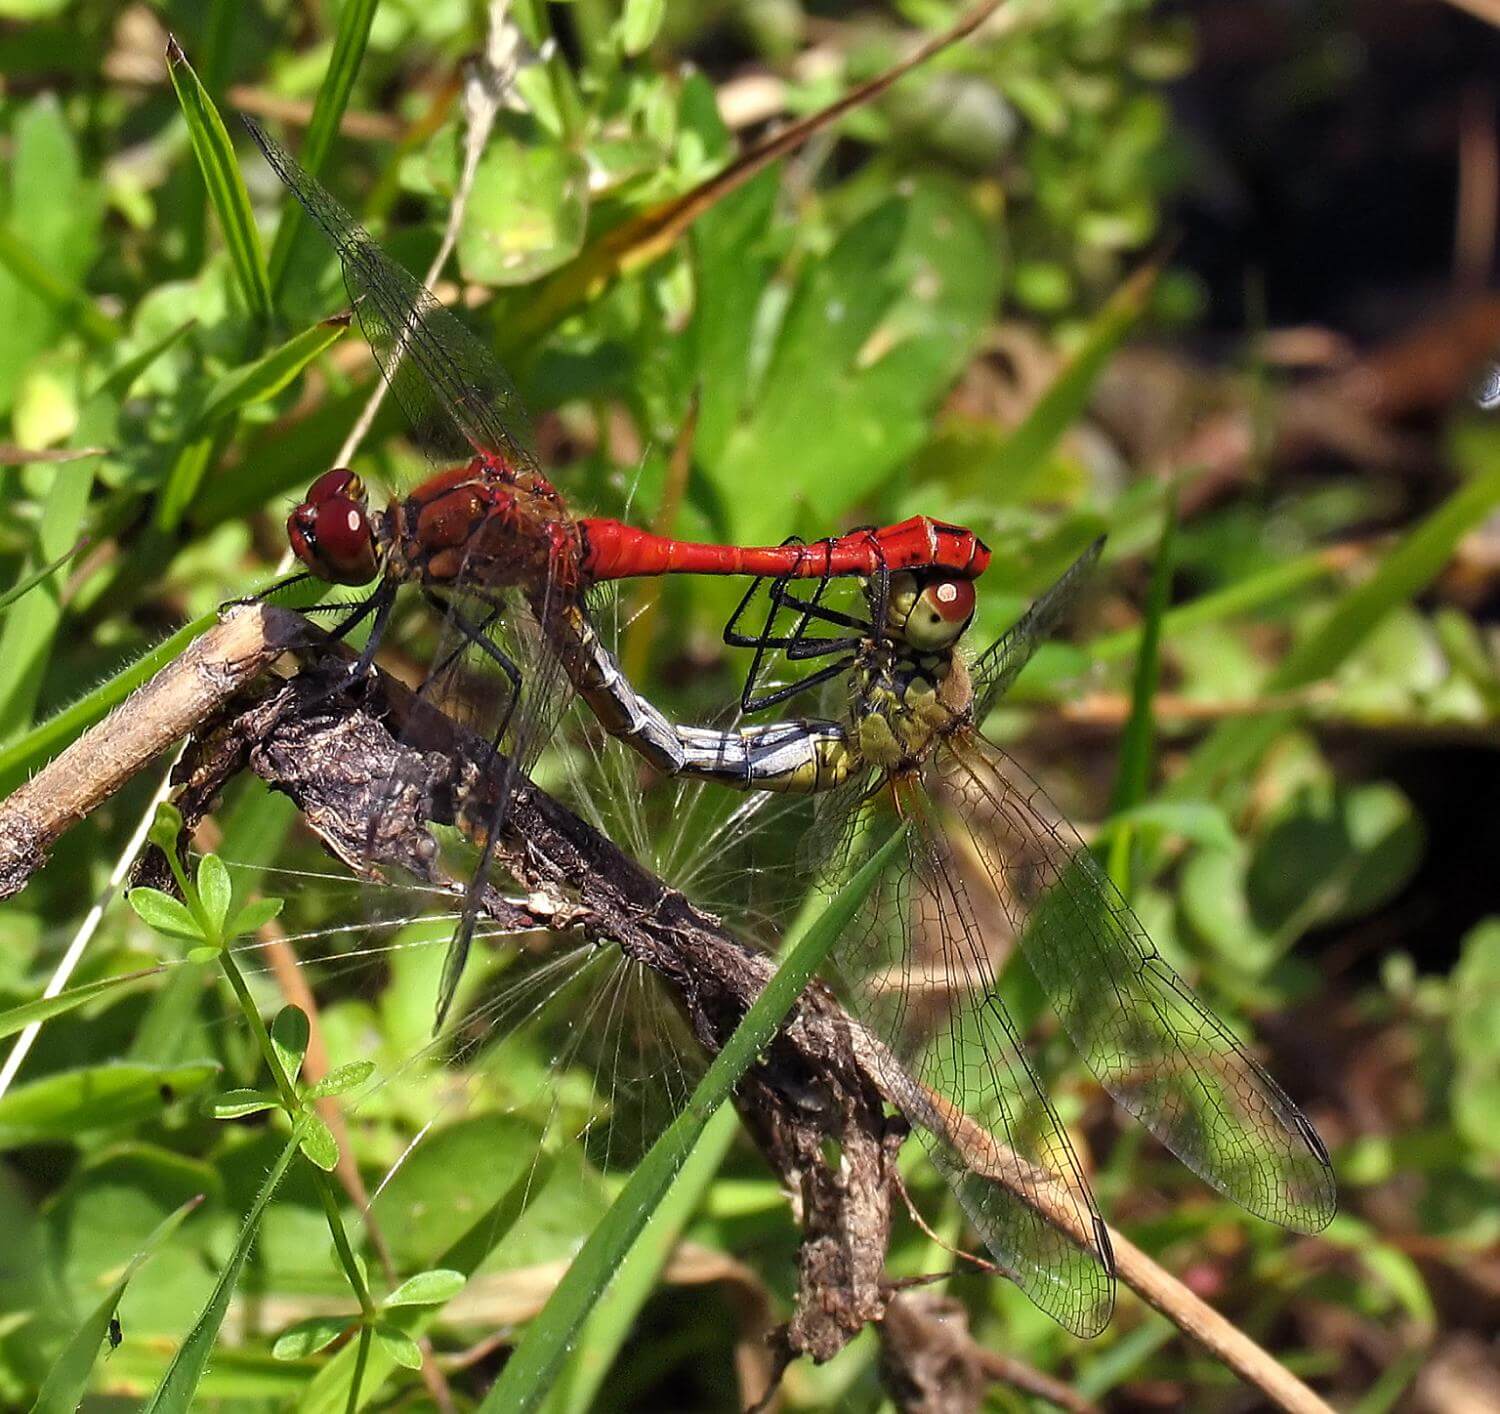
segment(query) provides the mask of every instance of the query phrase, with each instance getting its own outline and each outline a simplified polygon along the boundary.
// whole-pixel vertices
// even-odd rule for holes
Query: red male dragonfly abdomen
[[[860,530],[810,544],[751,547],[691,542],[657,535],[612,519],[582,519],[585,572],[595,581],[672,573],[810,578],[851,576],[868,577],[915,568],[940,569],[961,577],[978,577],[990,563],[990,549],[970,530],[922,516],[915,516],[892,526]]]

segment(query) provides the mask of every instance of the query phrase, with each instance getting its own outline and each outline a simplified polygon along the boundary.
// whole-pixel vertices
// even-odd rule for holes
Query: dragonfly
[[[759,635],[725,636],[826,666],[777,693],[757,694],[762,655],[747,677],[742,704],[751,708],[837,676],[848,694],[842,718],[678,728],[688,776],[740,789],[813,796],[817,808],[805,864],[810,873],[837,881],[904,820],[907,841],[832,953],[852,1012],[888,1047],[893,1095],[913,1077],[923,1093],[980,1120],[996,1137],[995,1163],[1011,1155],[1063,1184],[1075,1205],[1065,1233],[1005,1185],[991,1182],[919,1099],[911,1118],[1000,1267],[1042,1308],[1074,1332],[1091,1335],[1108,1321],[1114,1288],[1108,1237],[1066,1132],[1026,1054],[997,982],[993,917],[1014,942],[1088,1066],[1110,1094],[1199,1176],[1252,1213],[1292,1229],[1316,1232],[1332,1221],[1337,1194],[1328,1152],[1309,1119],[1161,955],[1127,901],[1039,785],[979,728],[1043,641],[1061,625],[1101,553],[1096,541],[1002,636],[970,661],[962,644],[978,603],[973,581],[932,569],[899,571],[864,587],[865,616],[842,611],[782,580],[771,584],[766,626]],[[925,956],[942,994],[934,1006],[918,983]]]
[[[588,616],[588,591],[602,582],[669,573],[832,579],[934,565],[962,581],[980,576],[990,562],[990,549],[970,530],[925,516],[806,543],[748,547],[678,540],[605,518],[574,517],[538,462],[519,395],[493,355],[425,286],[389,257],[329,192],[252,120],[245,124],[266,160],[334,248],[360,329],[433,470],[408,482],[382,511],[373,508],[364,481],[347,467],[320,474],[287,519],[288,540],[302,571],[275,590],[307,577],[335,585],[376,587],[357,604],[325,606],[345,616],[331,632],[341,638],[369,619],[370,633],[355,673],[370,667],[402,586],[415,586],[442,618],[443,628],[421,695],[458,698],[458,682],[478,669],[491,679],[482,707],[470,706],[497,754],[505,744],[505,779],[479,830],[485,850],[460,918],[437,1006],[442,1023],[473,937],[483,877],[516,780],[533,763],[573,687],[611,734],[624,737],[657,770],[674,775],[686,764],[677,735],[662,713],[629,686]]]

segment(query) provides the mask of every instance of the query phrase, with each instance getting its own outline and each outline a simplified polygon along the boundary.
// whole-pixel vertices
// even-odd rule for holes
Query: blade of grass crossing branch
[[[1111,803],[1112,815],[1138,807],[1149,795],[1155,742],[1154,701],[1160,677],[1160,643],[1162,622],[1170,592],[1177,520],[1177,498],[1175,485],[1168,487],[1164,499],[1163,526],[1148,593],[1132,687],[1132,710],[1122,737],[1118,772]],[[1117,830],[1110,850],[1109,867],[1114,883],[1127,898],[1130,891],[1135,830],[1128,826]]]
[[[327,73],[316,97],[307,133],[299,154],[300,165],[313,176],[318,174],[345,113],[364,54],[379,0],[347,0],[340,10],[338,27]],[[299,203],[287,202],[274,239],[270,260],[270,284],[273,292],[279,291],[303,215]]]
[[[1380,562],[1372,577],[1342,597],[1319,627],[1291,650],[1264,685],[1268,695],[1293,691],[1330,676],[1359,649],[1388,614],[1427,588],[1449,562],[1460,540],[1500,506],[1500,467],[1471,479],[1399,542]],[[1290,710],[1222,724],[1195,752],[1187,768],[1173,782],[1169,793],[1177,798],[1207,795],[1216,780],[1249,768],[1274,738],[1296,717]]]
[[[202,1312],[173,1358],[163,1378],[145,1408],[145,1414],[191,1414],[197,1390],[245,1261],[257,1235],[263,1214],[294,1156],[299,1152],[301,1136],[297,1133],[288,1143],[262,1185],[247,1215],[234,1248]]]
[[[195,155],[229,251],[235,274],[248,310],[264,326],[272,318],[272,293],[269,275],[245,185],[227,132],[212,99],[203,87],[175,39],[168,40],[167,58],[172,85],[184,114]]]
[[[783,962],[713,1062],[684,1109],[638,1165],[608,1213],[583,1246],[537,1318],[533,1322],[479,1409],[483,1414],[536,1409],[548,1393],[575,1338],[640,1233],[659,1206],[707,1124],[766,1045],[903,840],[904,824],[875,852],[837,894]]]
[[[687,1223],[699,1209],[739,1130],[734,1109],[723,1105],[710,1120],[650,1223],[633,1245],[603,1297],[586,1322],[566,1364],[553,1387],[545,1414],[587,1414],[597,1407],[600,1389],[629,1337],[639,1311],[651,1295]]]
[[[201,1195],[189,1200],[169,1215],[151,1232],[119,1278],[81,1324],[52,1366],[33,1406],[32,1414],[74,1414],[83,1400],[99,1351],[109,1334],[110,1325],[129,1282],[144,1263],[171,1236],[186,1216],[202,1202]]]

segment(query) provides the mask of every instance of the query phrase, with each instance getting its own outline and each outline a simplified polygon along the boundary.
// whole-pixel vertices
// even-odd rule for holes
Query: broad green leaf
[[[80,1325],[51,1368],[32,1407],[34,1414],[74,1414],[84,1397],[98,1352],[109,1335],[111,1322],[129,1283],[145,1261],[172,1235],[184,1219],[198,1204],[201,1199],[195,1198],[183,1204],[157,1226],[104,1297]]]
[[[75,117],[66,111],[53,84],[46,91],[28,100],[17,92],[8,105],[6,180],[0,191],[0,330],[4,330],[4,357],[0,359],[0,416],[8,412],[27,372],[63,329],[72,327],[96,345],[107,346],[122,332],[82,288],[97,253],[100,215],[99,186],[84,171]]]
[[[212,1062],[166,1068],[116,1062],[56,1072],[13,1089],[0,1098],[0,1147],[11,1147],[48,1140],[72,1141],[91,1130],[123,1128],[153,1120],[171,1105],[197,1092],[219,1072]]]
[[[442,1269],[435,1269],[416,1274],[403,1282],[381,1302],[384,1307],[437,1305],[448,1301],[463,1288],[467,1280],[463,1273]]]
[[[138,887],[127,893],[127,902],[136,915],[149,926],[164,934],[201,943],[204,939],[203,929],[186,905],[182,901],[163,891],[149,887]]]
[[[320,1080],[310,1087],[307,1094],[310,1099],[342,1094],[364,1083],[375,1071],[375,1064],[370,1061],[356,1061],[339,1066],[331,1070]]]
[[[494,286],[527,285],[570,261],[581,248],[586,231],[589,208],[588,166],[582,156],[563,146],[529,144],[499,136],[488,145],[478,165],[456,248],[460,267],[467,279]]]
[[[272,1348],[273,1357],[279,1360],[302,1359],[324,1349],[357,1324],[357,1315],[343,1316],[318,1316],[305,1319],[289,1327],[276,1338]]]
[[[222,937],[232,899],[232,887],[227,868],[217,855],[210,853],[202,856],[199,862],[196,881],[200,901],[212,929]]]
[[[272,319],[272,295],[266,264],[248,195],[227,133],[217,108],[174,38],[167,47],[168,73],[186,121],[196,159],[228,249],[242,297],[251,315],[264,324]]]
[[[309,1110],[299,1122],[302,1130],[300,1144],[301,1150],[307,1158],[321,1170],[331,1172],[338,1167],[339,1153],[337,1143],[330,1129],[322,1117]]]
[[[272,1046],[288,1080],[295,1081],[300,1072],[309,1042],[310,1030],[307,1015],[296,1005],[287,1005],[277,1013],[270,1028]]]
[[[1492,917],[1481,922],[1464,937],[1460,958],[1452,973],[1453,1008],[1448,1031],[1456,1067],[1451,1102],[1455,1124],[1477,1150],[1494,1156],[1500,1153],[1500,1139],[1494,1121],[1500,1106],[1500,920]]]
[[[16,1033],[31,1025],[68,1012],[102,995],[137,984],[144,979],[160,975],[163,969],[151,968],[86,984],[43,998],[0,1011],[0,1038]]]
[[[716,451],[711,441],[701,449],[705,472],[734,514],[733,537],[747,542],[776,541],[803,524],[827,528],[894,472],[927,439],[931,411],[969,356],[999,292],[992,232],[966,195],[955,187],[929,180],[918,184],[908,196],[883,202],[848,229],[827,256],[810,264],[791,299],[761,384],[745,391],[745,414]]]
[[[1232,824],[1222,808],[1212,802],[1153,800],[1114,815],[1100,828],[1098,838],[1102,841],[1118,838],[1121,833],[1133,833],[1144,827],[1179,837],[1209,849],[1230,850],[1236,848],[1237,840]]]
[[[480,1407],[482,1414],[534,1409],[544,1400],[576,1335],[687,1160],[704,1127],[775,1032],[904,839],[907,830],[903,824],[865,862],[789,952],[709,1068],[680,1115],[652,1147],[626,1183],[604,1221],[595,1229],[526,1333]]]
[[[298,1149],[295,1138],[284,1149],[262,1186],[247,1215],[232,1253],[198,1319],[175,1354],[164,1376],[146,1406],[145,1414],[188,1414],[194,1408],[198,1389],[247,1256],[255,1240],[264,1211]]]

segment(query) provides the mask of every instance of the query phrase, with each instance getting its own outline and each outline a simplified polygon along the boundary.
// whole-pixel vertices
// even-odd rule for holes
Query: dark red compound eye
[[[374,560],[369,523],[362,504],[344,497],[330,497],[314,506],[313,538],[321,559],[345,582],[363,582],[373,576]]]
[[[306,503],[315,505],[336,498],[363,500],[364,490],[358,477],[349,468],[334,468],[319,476],[311,485],[305,499]]]
[[[935,612],[947,623],[965,623],[973,614],[976,603],[976,591],[972,579],[942,579],[929,586],[924,596]]]

